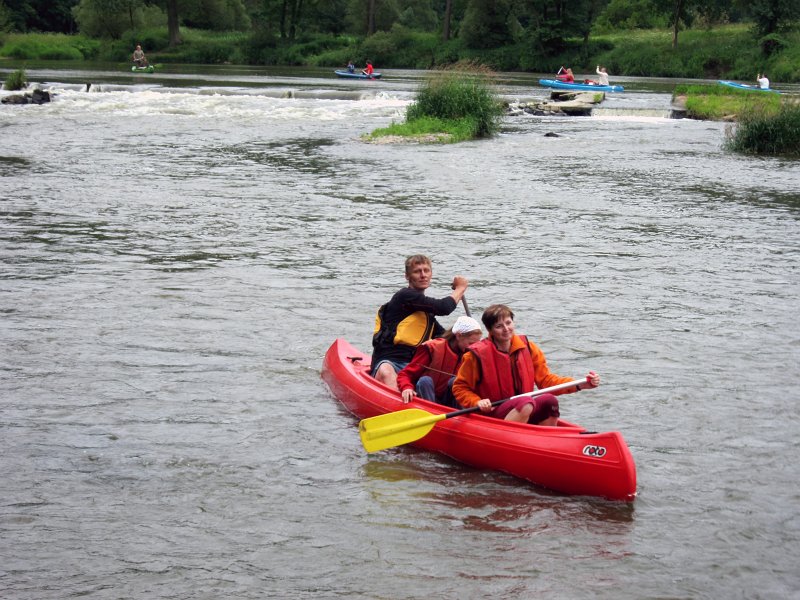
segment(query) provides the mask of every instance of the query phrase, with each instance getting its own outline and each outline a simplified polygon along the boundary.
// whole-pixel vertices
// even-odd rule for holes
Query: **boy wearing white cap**
[[[411,362],[397,374],[397,383],[404,403],[408,403],[415,394],[425,399],[456,408],[460,408],[452,394],[452,384],[464,353],[470,345],[479,341],[482,334],[480,325],[474,318],[461,315],[443,337],[428,341],[419,346]]]

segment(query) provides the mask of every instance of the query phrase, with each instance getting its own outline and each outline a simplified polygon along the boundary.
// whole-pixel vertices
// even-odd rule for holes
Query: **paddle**
[[[462,296],[462,299],[461,299],[466,316],[471,317],[471,313],[468,306],[467,301],[465,296]]]
[[[359,430],[362,443],[367,452],[375,452],[380,450],[413,442],[425,436],[437,422],[454,417],[479,411],[477,406],[448,413],[435,415],[421,409],[408,409],[389,413],[361,420],[359,424]],[[578,380],[564,383],[538,390],[499,400],[492,403],[493,408],[509,400],[524,397],[532,397],[578,386],[585,381]]]

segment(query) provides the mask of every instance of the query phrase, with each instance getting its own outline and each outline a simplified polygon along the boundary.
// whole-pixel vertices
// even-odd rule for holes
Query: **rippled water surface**
[[[0,595],[9,598],[488,598],[789,598],[800,593],[796,562],[800,530],[798,480],[800,229],[800,165],[795,161],[734,156],[723,150],[725,124],[638,117],[549,118],[508,117],[498,137],[451,146],[365,145],[358,136],[402,118],[420,74],[399,72],[370,87],[331,79],[327,73],[179,75],[150,79],[112,74],[32,70],[58,96],[47,106],[0,107],[0,342]],[[633,505],[558,495],[500,474],[474,470],[408,447],[367,455],[361,448],[354,418],[338,405],[319,378],[322,355],[336,336],[368,349],[375,309],[402,285],[403,257],[419,251],[434,258],[434,295],[445,295],[453,274],[467,275],[472,311],[503,301],[516,310],[518,329],[539,341],[556,373],[577,376],[595,368],[605,385],[562,401],[564,417],[596,430],[620,429],[630,446],[638,468],[639,496]],[[631,82],[631,92],[605,101],[609,107],[669,107],[669,94],[648,81]],[[502,83],[509,99],[545,95],[521,76]]]

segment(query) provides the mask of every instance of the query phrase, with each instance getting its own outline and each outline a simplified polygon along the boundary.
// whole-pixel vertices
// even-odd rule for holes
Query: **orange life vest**
[[[475,392],[482,398],[487,398],[494,401],[534,390],[535,382],[534,365],[527,338],[523,336],[514,336],[519,338],[524,342],[524,346],[508,354],[498,351],[491,339],[487,338],[470,346],[469,350],[477,360],[479,371],[479,378]]]

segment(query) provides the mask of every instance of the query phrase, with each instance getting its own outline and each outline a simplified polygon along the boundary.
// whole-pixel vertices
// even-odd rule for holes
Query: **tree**
[[[251,23],[245,7],[241,0],[196,0],[192,2],[182,2],[181,7],[181,20],[184,25],[195,28],[208,30],[227,31],[235,30],[244,31],[249,30]]]
[[[169,46],[173,47],[181,44],[182,42],[179,27],[179,19],[178,0],[166,0],[168,33],[169,37]]]
[[[75,31],[76,25],[73,15],[73,8],[78,4],[78,0],[4,0],[0,5],[4,3],[8,29],[24,32],[31,31],[42,31],[66,33],[71,33]]]
[[[749,0],[745,2],[739,0],[748,10],[754,22],[754,28],[757,35],[761,37],[777,33],[800,19],[800,1],[796,0]]]
[[[72,9],[74,17],[82,34],[92,37],[119,39],[125,31],[136,28],[140,22],[141,12],[141,3],[137,0],[82,0]]]
[[[446,0],[445,11],[443,21],[443,31],[442,38],[446,43],[450,38],[450,27],[452,15],[452,0]]]
[[[467,7],[460,29],[459,35],[468,48],[479,49],[487,49],[496,48],[513,42],[513,37],[509,23],[509,19],[512,15],[512,0],[470,0]]]

